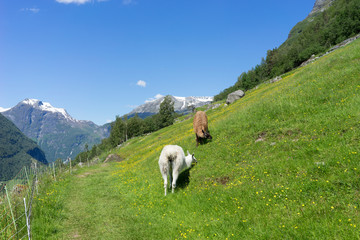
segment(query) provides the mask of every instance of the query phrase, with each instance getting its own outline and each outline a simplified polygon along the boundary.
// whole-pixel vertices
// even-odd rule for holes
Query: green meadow
[[[109,153],[117,153],[124,160],[120,162],[101,163],[90,167],[79,168],[71,174],[63,174],[54,181],[44,179],[35,201],[32,224],[33,239],[360,239],[360,92],[360,40],[325,56],[311,64],[288,73],[275,83],[265,83],[246,93],[245,97],[228,106],[222,103],[220,107],[207,111],[212,140],[197,147],[192,127],[192,117],[185,116],[171,126],[145,136],[134,138]],[[163,180],[159,171],[158,160],[162,148],[169,144],[176,144],[195,154],[198,163],[180,175],[175,193],[164,196]],[[109,152],[101,154],[104,160]]]

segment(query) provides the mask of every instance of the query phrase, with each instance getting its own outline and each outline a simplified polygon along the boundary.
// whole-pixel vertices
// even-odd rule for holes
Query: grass
[[[247,92],[245,97],[233,104],[208,111],[209,127],[213,140],[197,148],[192,128],[192,118],[146,136],[134,138],[121,148],[111,151],[122,156],[124,161],[85,168],[46,187],[38,199],[33,224],[33,237],[39,239],[255,239],[360,239],[359,195],[360,159],[360,40],[353,43],[328,55],[309,65],[291,72],[279,82],[260,85],[257,89]],[[175,193],[164,197],[163,184],[157,161],[162,148],[168,144],[177,144],[195,154],[199,164],[181,174]],[[42,197],[48,197],[47,203],[42,204]],[[40,211],[49,212],[48,217]]]

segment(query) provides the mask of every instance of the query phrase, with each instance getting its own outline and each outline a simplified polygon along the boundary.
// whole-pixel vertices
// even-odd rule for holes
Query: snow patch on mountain
[[[0,112],[4,112],[10,110],[10,108],[4,108],[0,107]]]
[[[35,108],[39,109],[43,111],[55,113],[59,113],[66,119],[73,122],[77,122],[79,121],[73,118],[68,114],[64,108],[57,108],[53,107],[50,103],[41,101],[36,99],[25,99],[25,100],[21,102],[21,103],[33,106]]]

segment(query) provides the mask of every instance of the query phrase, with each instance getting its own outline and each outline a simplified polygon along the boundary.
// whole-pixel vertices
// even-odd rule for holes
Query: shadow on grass
[[[179,188],[183,189],[187,187],[190,181],[190,170],[195,166],[190,167],[190,168],[185,170],[181,173],[180,174],[177,181],[176,187]]]

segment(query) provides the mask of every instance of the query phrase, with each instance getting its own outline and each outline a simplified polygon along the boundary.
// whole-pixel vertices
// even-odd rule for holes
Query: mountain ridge
[[[334,0],[316,0],[313,7],[312,11],[309,13],[308,17],[323,11],[327,9],[330,5],[331,7],[332,2],[336,1]]]
[[[90,121],[78,120],[70,116],[65,109],[53,107],[50,103],[41,101],[36,99],[31,99],[27,98],[19,103],[14,107],[2,112],[3,115],[11,121],[28,137],[36,141],[45,152],[50,162],[54,161],[59,158],[63,159],[63,160],[69,157],[73,158],[84,149],[86,144],[90,147],[95,144],[100,143],[102,139],[109,136],[110,126],[108,125],[99,126]]]
[[[43,164],[48,164],[45,154],[37,144],[32,140],[27,137],[8,119],[0,113],[0,179],[2,181],[6,181],[11,179],[25,166],[30,167],[30,166],[34,159]]]
[[[314,17],[318,14],[324,11],[332,5],[335,0],[316,0],[313,7],[311,11],[306,18],[296,24],[290,31],[288,35],[288,40],[291,39],[295,37],[302,32],[307,25],[314,20]],[[285,40],[285,42],[283,44],[287,42]]]
[[[175,112],[180,113],[186,113],[191,112],[192,108],[193,107],[197,108],[210,103],[213,101],[213,97],[208,96],[196,97],[192,96],[188,97],[183,97],[173,96],[169,95],[174,103],[174,108]],[[132,110],[131,112],[127,114],[129,118],[130,117],[134,116],[136,113],[139,117],[144,118],[153,115],[159,112],[161,102],[164,100],[165,96],[162,96],[155,99],[148,101]]]

